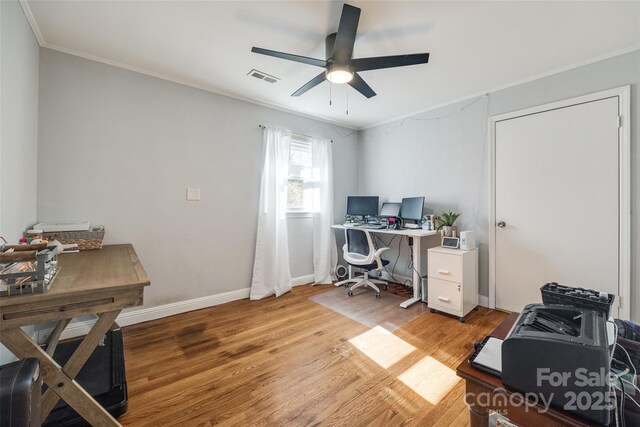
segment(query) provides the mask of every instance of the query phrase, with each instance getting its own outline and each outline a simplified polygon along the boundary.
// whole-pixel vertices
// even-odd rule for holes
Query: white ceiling
[[[325,1],[27,1],[22,0],[41,45],[236,97],[312,116],[359,129],[555,71],[640,46],[640,2],[590,1],[515,2],[453,1],[439,2],[349,1],[362,10],[353,57],[364,57],[427,52],[431,53],[430,64],[365,72],[361,75],[379,95],[368,100],[352,89],[348,90],[349,115],[345,114],[348,85],[333,85],[333,106],[329,105],[329,83],[325,82],[298,98],[289,95],[320,72],[320,68],[250,53],[253,46],[324,59],[324,37],[337,29],[343,2]],[[282,79],[273,85],[246,75],[253,67]]]

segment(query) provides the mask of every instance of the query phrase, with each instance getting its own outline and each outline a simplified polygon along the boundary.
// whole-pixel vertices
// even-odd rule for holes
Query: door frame
[[[631,186],[630,121],[630,85],[612,89],[524,109],[489,117],[488,122],[489,160],[490,184],[489,221],[489,308],[495,309],[496,295],[496,151],[496,136],[495,127],[498,122],[519,117],[572,106],[618,96],[619,126],[618,132],[619,142],[618,152],[619,172],[619,258],[618,273],[619,281],[618,285],[619,317],[630,320],[631,246]]]

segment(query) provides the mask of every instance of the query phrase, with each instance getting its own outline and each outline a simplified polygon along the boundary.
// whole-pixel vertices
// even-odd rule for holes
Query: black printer
[[[609,425],[614,419],[615,401],[609,383],[610,360],[612,348],[609,344],[605,314],[600,311],[563,305],[530,304],[525,307],[502,345],[502,382],[507,388],[530,396],[533,392],[541,401],[550,402],[552,406],[565,410],[585,419],[603,425]]]

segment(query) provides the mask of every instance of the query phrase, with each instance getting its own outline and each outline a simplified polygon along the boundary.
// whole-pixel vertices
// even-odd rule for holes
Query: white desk
[[[421,252],[421,237],[434,236],[438,234],[438,231],[419,229],[403,229],[399,230],[393,229],[374,229],[362,227],[346,226],[342,224],[337,224],[332,226],[333,229],[343,230],[347,228],[351,228],[369,231],[369,232],[379,234],[400,235],[414,238],[412,248],[413,272],[412,270],[413,278],[412,282],[413,288],[413,297],[401,303],[399,307],[407,308],[420,300],[421,284],[421,279],[422,275],[420,258]]]

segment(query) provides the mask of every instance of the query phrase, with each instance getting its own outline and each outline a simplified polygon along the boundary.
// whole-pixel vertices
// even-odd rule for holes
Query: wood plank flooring
[[[467,425],[470,420],[463,400],[464,384],[455,375],[455,368],[471,352],[474,340],[484,337],[506,317],[505,313],[482,308],[469,314],[464,325],[448,315],[427,313],[401,327],[393,333],[406,352],[395,351],[399,356],[389,364],[389,352],[364,338],[373,333],[370,328],[309,300],[309,296],[331,289],[332,285],[313,286],[308,285],[295,288],[285,296],[258,301],[243,300],[123,328],[124,334],[129,400],[128,412],[118,419],[125,426],[152,426],[165,425],[188,426],[245,426],[249,425],[276,426],[316,425],[345,426],[432,425],[436,426]],[[348,341],[355,338],[358,347]]]

